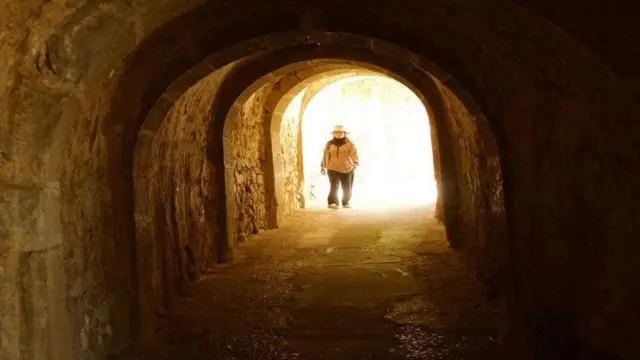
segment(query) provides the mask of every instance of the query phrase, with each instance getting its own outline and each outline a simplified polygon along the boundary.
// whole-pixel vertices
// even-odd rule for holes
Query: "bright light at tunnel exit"
[[[311,100],[301,116],[304,178],[303,192],[307,208],[326,207],[329,188],[328,177],[320,175],[320,163],[326,142],[332,138],[331,131],[336,124],[344,125],[349,132],[348,137],[356,144],[361,164],[356,170],[351,205],[356,208],[367,208],[426,205],[435,203],[437,196],[437,187],[434,175],[431,139],[428,113],[419,98],[407,87],[395,80],[380,76],[358,76],[335,81],[318,92]]]

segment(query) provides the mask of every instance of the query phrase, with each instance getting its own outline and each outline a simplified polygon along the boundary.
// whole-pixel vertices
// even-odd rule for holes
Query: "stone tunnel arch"
[[[275,88],[268,93],[263,111],[267,114],[265,133],[270,134],[266,136],[267,152],[265,182],[267,182],[267,206],[268,228],[276,228],[283,218],[282,207],[282,191],[278,171],[282,171],[281,166],[282,159],[278,157],[279,152],[280,124],[284,109],[293,98],[293,94],[308,85],[320,78],[328,76],[337,76],[357,72],[364,73],[373,71],[366,68],[370,65],[363,67],[335,59],[331,60],[310,60],[292,63],[288,63],[280,58],[278,62],[284,66],[265,74],[248,69],[255,69],[255,63],[249,63],[244,67],[240,66],[233,70],[238,76],[230,75],[221,86],[222,98],[229,96],[225,91],[231,91],[230,96],[227,101],[222,100],[214,106],[220,109],[219,114],[224,114],[227,109],[222,132],[224,140],[224,153],[228,154],[233,151],[230,139],[233,125],[239,116],[245,103],[255,92],[269,84],[276,84]],[[228,249],[232,249],[235,243],[236,235],[233,228],[236,223],[236,204],[227,200],[227,229],[232,229],[227,232]],[[230,195],[229,189],[235,189],[234,165],[226,163],[225,168],[226,173],[225,182],[227,190],[226,197]],[[247,80],[238,81],[238,77],[244,78],[248,74],[253,74],[260,77],[251,82]],[[261,60],[266,64],[273,59]],[[223,120],[214,118],[214,122]],[[233,103],[228,105],[232,99]]]
[[[273,134],[281,130],[279,127],[282,120],[281,118],[285,110],[289,111],[289,105],[293,98],[304,90],[304,94],[300,100],[299,109],[297,117],[298,141],[297,148],[300,150],[296,161],[298,170],[297,178],[303,183],[305,182],[305,172],[302,151],[304,140],[302,134],[302,120],[305,112],[308,106],[315,96],[334,83],[349,78],[356,78],[361,76],[368,77],[373,77],[381,79],[389,79],[405,86],[406,84],[398,80],[396,76],[386,74],[389,72],[360,71],[358,72],[349,72],[331,76],[325,73],[320,76],[320,79],[297,86],[290,92],[291,96],[287,99],[283,99],[279,104],[282,109],[273,115],[279,118],[274,118],[272,124],[275,128],[271,129]],[[437,147],[436,136],[435,131],[432,131],[430,143],[432,150],[430,151],[433,162],[425,166],[432,169],[440,185],[441,166],[440,159],[436,157],[439,151]],[[425,111],[428,122],[430,128],[434,130],[435,124],[432,118],[433,110],[426,102],[431,102],[432,100],[423,99],[418,99],[414,89],[409,89],[416,97]],[[439,196],[435,204],[434,215],[440,222],[444,222],[443,196]],[[307,208],[303,189],[300,187],[298,204],[299,208]],[[276,192],[282,188],[276,187]],[[273,150],[277,153],[278,149]]]
[[[297,165],[295,178],[301,182],[297,186],[296,192],[300,199],[298,200],[291,199],[287,202],[283,193],[284,188],[278,185],[276,180],[273,193],[276,200],[276,209],[272,211],[273,215],[273,220],[276,226],[292,209],[291,205],[295,205],[299,208],[306,208],[306,200],[302,191],[302,185],[306,180],[304,176],[304,163],[302,153],[303,144],[302,133],[302,117],[311,99],[323,89],[335,82],[347,78],[365,75],[383,77],[389,77],[381,72],[357,67],[354,62],[353,69],[341,68],[320,73],[295,85],[295,80],[293,85],[284,96],[276,96],[273,101],[277,101],[271,122],[271,139],[273,155],[274,173],[276,179],[285,177],[283,156],[284,156],[280,141],[281,137],[282,124],[285,113],[294,99],[304,91],[297,117],[297,142],[296,147],[298,151],[296,158]],[[297,73],[286,75],[298,79]],[[283,77],[282,81],[287,81]],[[293,178],[289,174],[289,179]]]
[[[285,216],[290,212],[291,208],[285,208],[288,204],[286,200],[285,189],[282,185],[284,179],[287,175],[284,162],[284,156],[281,141],[281,136],[282,125],[287,108],[298,94],[305,90],[304,98],[309,97],[309,91],[315,92],[340,79],[361,75],[370,75],[383,76],[382,73],[364,68],[358,67],[353,64],[353,68],[347,67],[331,70],[324,70],[324,66],[320,68],[321,72],[308,78],[300,78],[297,73],[290,74],[286,77],[293,77],[302,81],[293,83],[285,87],[282,95],[276,94],[268,99],[272,102],[276,102],[273,106],[271,124],[271,144],[274,182],[272,194],[275,205],[271,211],[273,224],[276,228]],[[305,182],[301,148],[302,149],[301,127],[302,115],[306,106],[303,99],[297,119],[298,138],[297,143],[298,154],[296,154],[297,162],[296,176],[299,181]],[[304,208],[304,198],[299,205]],[[284,77],[280,80],[285,82],[288,80]],[[308,68],[301,71],[312,70]]]
[[[451,137],[446,128],[447,115],[447,110],[443,103],[439,103],[441,97],[440,93],[441,89],[447,89],[443,85],[437,86],[435,82],[430,78],[420,77],[415,73],[407,74],[412,78],[411,83],[395,74],[403,74],[403,67],[395,65],[396,73],[392,74],[387,70],[376,70],[379,72],[386,73],[408,86],[411,89],[419,96],[425,105],[433,122],[438,121],[442,124],[439,128],[442,132],[441,136],[441,145],[446,149],[438,152],[446,154],[444,156],[451,153],[451,149],[446,147],[450,140],[445,140]],[[457,188],[451,185],[456,183],[456,174],[451,172],[451,168],[444,169],[445,180],[439,183],[445,188],[440,191],[446,197],[450,198],[442,203],[449,204],[450,207],[444,211],[449,213],[449,219],[453,222],[455,217],[459,215],[459,210],[456,208],[458,199]],[[487,124],[479,127],[480,134],[483,138],[484,150],[488,154],[488,158],[492,158],[495,162],[498,157],[495,144]],[[354,53],[343,49],[338,51],[352,64],[358,64],[358,61],[363,59],[363,53]],[[300,57],[298,56],[285,59],[287,60],[277,59],[282,55],[271,55],[284,65]],[[260,67],[253,67],[245,72],[243,72],[244,76],[252,71],[259,73],[262,71]],[[327,52],[322,53],[313,53],[306,55],[310,58],[315,58],[324,56]],[[454,234],[450,234],[453,245],[457,246],[462,243],[460,239],[456,240]],[[486,121],[480,112],[477,117],[471,118],[479,122]],[[236,94],[250,94],[251,90],[242,89],[243,90],[236,90]],[[268,81],[269,77],[262,78],[263,83],[259,86],[254,84],[257,89]],[[275,62],[270,60],[269,64],[274,67],[279,66]],[[244,85],[236,85],[241,83],[234,80],[233,82],[239,89]],[[235,102],[235,108],[239,110],[241,102]],[[220,110],[231,106],[227,104],[224,106],[219,106]],[[438,129],[435,123],[433,124],[437,131]],[[315,51],[315,48],[311,48],[310,51]],[[417,86],[420,86],[420,90],[417,90]],[[437,169],[440,164],[436,164]],[[451,94],[450,97],[456,97]],[[229,79],[228,83],[232,83]]]
[[[307,62],[296,63],[281,69],[285,73],[280,75],[273,73],[262,77],[243,92],[236,100],[227,115],[224,133],[228,134],[230,125],[236,118],[241,110],[242,106],[256,90],[270,83],[276,84],[276,88],[270,92],[265,100],[265,112],[269,118],[268,124],[269,134],[267,138],[268,154],[266,176],[268,180],[267,195],[267,202],[269,222],[269,228],[276,228],[283,219],[287,212],[284,208],[284,197],[282,183],[284,172],[281,146],[280,141],[280,131],[285,109],[298,93],[317,81],[324,80],[331,81],[335,79],[362,74],[382,74],[378,71],[372,70],[369,65],[343,62],[336,60],[312,60]],[[234,187],[227,179],[228,188]]]
[[[248,89],[244,89],[240,90],[243,85],[238,85],[245,83],[237,80],[237,78],[229,77],[226,81],[231,84],[238,89],[235,94],[239,96],[240,92],[245,95],[242,97],[248,97],[252,92],[255,88],[259,88],[268,82],[272,75],[272,74],[261,77],[262,83],[254,83],[254,86]],[[243,98],[241,101],[235,101],[234,104],[231,108],[231,115],[235,116],[238,112],[233,110],[233,107],[236,109],[240,109],[242,102]],[[229,102],[231,102],[231,99],[229,99],[224,106],[215,106],[218,108],[224,113],[224,109],[230,107]],[[415,88],[416,87],[402,79],[399,80],[406,84],[416,92]],[[241,76],[246,76],[246,74],[251,73],[248,71],[255,71],[256,67],[251,66],[251,70],[244,72],[243,71]],[[426,102],[428,107],[430,105],[423,95],[419,95],[424,104]],[[454,186],[453,188],[447,188],[450,194],[455,194],[456,190]],[[379,71],[383,71],[389,74],[394,78],[399,79],[396,75],[391,74],[387,71],[383,70],[377,70]],[[455,202],[452,197],[450,203],[453,206],[455,206]],[[283,64],[287,63],[291,60],[281,60]],[[446,120],[441,116],[437,119],[442,119],[442,122]],[[434,96],[439,96],[437,92],[434,92]],[[451,213],[451,217],[455,217],[455,213]],[[455,180],[452,179],[451,184],[455,183]],[[240,73],[239,68],[235,69]],[[274,64],[272,60],[270,63]],[[418,94],[423,94],[419,92],[418,92]],[[440,114],[444,114],[444,111]],[[277,65],[273,65],[274,67]],[[434,115],[434,119],[436,118]]]
[[[207,216],[213,207],[205,208],[205,218],[216,221],[222,230],[218,242],[219,257],[223,259],[232,258],[235,244],[235,203],[229,195],[229,190],[234,188],[233,165],[225,162],[223,154],[229,153],[228,124],[236,116],[244,101],[259,88],[296,70],[302,71],[293,82],[289,83],[287,91],[274,92],[267,103],[282,107],[288,102],[287,94],[291,89],[301,85],[312,77],[334,69],[348,70],[357,68],[384,74],[398,80],[414,91],[425,105],[431,120],[437,146],[438,161],[435,165],[441,196],[440,204],[444,204],[443,216],[452,246],[460,248],[464,246],[464,238],[477,238],[485,244],[486,230],[479,236],[473,233],[478,229],[463,220],[459,206],[458,175],[452,147],[455,140],[448,124],[452,121],[450,106],[466,106],[460,101],[456,104],[445,104],[444,96],[448,93],[449,100],[458,98],[447,87],[453,85],[470,103],[476,115],[470,119],[481,123],[486,121],[479,108],[465,91],[448,77],[444,77],[445,85],[424,71],[430,64],[421,63],[416,55],[390,44],[377,40],[366,42],[354,35],[338,34],[330,36],[329,40],[339,39],[338,44],[318,46],[318,39],[313,40],[309,35],[282,34],[269,36],[267,41],[282,44],[282,38],[291,41],[277,50],[272,50],[263,55],[249,55],[226,65],[222,62],[215,64],[210,58],[191,69],[171,85],[158,99],[148,114],[139,134],[134,159],[134,177],[143,188],[147,187],[144,179],[154,135],[177,99],[193,85],[216,69],[219,76],[211,107],[211,134],[224,134],[221,140],[212,139],[207,146],[207,158],[224,171],[215,171],[215,181],[220,184],[224,183],[226,190],[218,188],[217,199],[226,199],[226,206],[215,216]],[[487,123],[478,127],[486,157],[497,159],[497,147]],[[151,209],[144,209],[149,200],[143,196],[136,195],[136,211],[149,214]],[[138,238],[144,237],[150,230],[139,230],[149,225],[149,220],[137,215]],[[276,185],[274,173],[266,177],[271,179],[272,204],[277,204],[276,196],[279,190]],[[277,225],[277,206],[270,212],[272,225]],[[495,162],[494,171],[499,173],[499,162]],[[491,225],[504,227],[504,223]],[[140,266],[138,261],[131,266]],[[274,114],[281,112],[273,108]]]
[[[396,27],[399,11],[391,11],[388,18],[364,12],[356,24],[337,15],[348,5],[331,7],[332,14],[320,17],[320,24],[306,24],[285,5],[276,5],[263,16],[249,16],[236,22],[211,22],[209,16],[219,8],[210,4],[177,11],[164,3],[149,11],[119,3],[122,18],[91,3],[65,22],[78,24],[89,13],[123,26],[112,34],[112,27],[95,27],[92,32],[109,40],[95,46],[86,46],[85,33],[64,34],[74,25],[60,30],[81,53],[77,57],[52,48],[54,62],[37,74],[30,69],[8,98],[28,96],[11,111],[12,133],[19,140],[3,144],[3,182],[10,185],[6,195],[9,205],[17,208],[27,200],[35,204],[23,213],[9,213],[10,243],[19,245],[8,250],[4,262],[8,285],[2,305],[8,315],[2,319],[4,329],[20,329],[6,335],[9,357],[34,344],[22,344],[26,328],[37,328],[34,320],[14,309],[23,294],[44,300],[55,316],[50,316],[58,333],[50,351],[69,359],[74,338],[63,335],[84,329],[84,319],[111,325],[119,330],[113,333],[96,325],[96,333],[110,333],[109,350],[125,346],[130,340],[131,318],[136,312],[129,303],[133,262],[124,264],[110,274],[106,269],[113,260],[135,258],[131,245],[134,232],[129,168],[136,130],[155,99],[162,94],[170,82],[206,54],[254,36],[308,26],[384,37],[399,44],[413,44],[416,53],[429,54],[473,94],[491,120],[505,160],[505,188],[507,207],[518,215],[510,227],[521,272],[520,306],[531,314],[542,314],[546,308],[563,309],[555,301],[569,294],[599,294],[597,286],[578,281],[576,269],[597,262],[593,277],[607,289],[621,287],[637,268],[619,269],[615,266],[631,248],[631,231],[618,239],[606,234],[607,229],[622,229],[635,212],[620,214],[614,209],[638,209],[622,193],[633,189],[601,174],[620,174],[619,164],[634,165],[639,161],[623,149],[633,143],[624,133],[635,133],[612,123],[637,112],[616,75],[570,34],[514,3],[499,1],[504,10],[499,13],[461,4],[437,5],[432,12],[427,3],[415,6],[406,27]],[[624,320],[624,306],[615,303],[610,313],[590,315],[589,311],[613,300],[600,298],[571,313],[583,322],[577,325],[559,324],[572,333],[581,324],[588,328],[575,337],[585,341],[597,338],[599,324],[611,325],[621,318],[625,328],[635,328]],[[37,289],[23,288],[17,274],[20,267],[33,268],[22,256],[33,247],[40,251],[28,261],[48,264],[50,287],[42,293]],[[599,124],[574,130],[571,152],[556,145],[564,128],[583,121]],[[588,187],[605,184],[621,197],[614,199],[587,198]],[[542,155],[517,169],[517,161],[544,148],[558,155],[549,161]],[[519,117],[522,111],[548,100],[551,104],[545,113]],[[581,256],[576,256],[573,247],[580,243],[562,240],[592,236],[593,246],[588,249],[578,246]],[[619,340],[605,338],[602,347],[629,353],[629,345],[621,345]],[[587,153],[591,151],[612,163],[601,165],[600,171],[593,170]],[[592,214],[585,205],[613,210],[603,225],[598,219],[603,213]],[[534,202],[528,196],[536,183],[550,195]],[[153,55],[179,43],[187,44],[160,61]],[[91,334],[86,351],[101,353],[103,344]],[[531,122],[552,118],[555,123],[533,132]],[[34,135],[43,139],[32,152],[22,141]],[[601,249],[611,249],[613,255],[603,263],[596,261]],[[211,35],[198,42],[188,41],[206,34],[231,34],[214,42]],[[578,165],[581,176],[562,173],[567,164]],[[565,191],[584,179],[584,194]],[[74,250],[69,263],[64,263],[63,247]],[[586,228],[576,227],[571,219],[584,216]],[[63,278],[75,286],[67,295],[65,285],[54,280]],[[467,20],[477,26],[472,35],[467,31]],[[599,145],[586,145],[591,136],[600,139]],[[184,32],[179,28],[192,22],[192,32]],[[54,110],[29,113],[28,107]],[[530,82],[531,89],[519,91],[518,86]],[[269,48],[268,44],[256,42],[254,49]],[[551,295],[545,296],[535,291],[549,288]],[[582,111],[574,109],[579,104],[592,104]],[[464,49],[474,53],[474,61],[469,61]],[[508,32],[512,23],[527,24]],[[543,64],[563,63],[561,70]],[[427,40],[426,30],[440,35]],[[45,227],[33,223],[34,219],[44,219]],[[42,168],[53,169],[47,176],[42,176]],[[590,151],[573,151],[582,145]],[[62,152],[71,160],[58,159]],[[596,119],[614,119],[600,124]],[[503,69],[505,78],[496,78]],[[62,230],[56,227],[60,216]],[[143,14],[155,14],[152,20]],[[94,62],[81,63],[87,57]]]
[[[453,158],[446,158],[451,152],[452,134],[446,124],[451,120],[442,99],[446,87],[426,73],[410,69],[416,69],[416,55],[382,42],[373,48],[384,50],[380,55],[371,56],[371,45],[366,45],[364,51],[345,45],[319,47],[314,43],[309,46],[309,37],[304,37],[302,45],[292,46],[284,51],[273,51],[265,55],[254,55],[234,62],[219,69],[221,76],[211,105],[212,133],[227,133],[225,120],[236,116],[242,100],[267,83],[303,65],[307,66],[307,74],[291,83],[290,87],[295,87],[312,76],[321,74],[324,66],[328,69],[337,68],[347,69],[357,67],[386,74],[404,83],[420,97],[430,115],[437,133],[436,138],[440,153],[445,155],[435,169],[442,169],[439,183],[443,197],[445,223],[449,229],[449,237],[453,247],[463,247],[463,237],[474,238],[473,227],[464,232],[458,230],[463,228],[459,219],[457,177]],[[134,176],[140,173],[139,165],[148,166],[141,157],[148,156],[154,128],[157,129],[180,93],[211,72],[215,67],[208,60],[188,72],[174,83],[158,100],[145,121],[140,132],[134,159]],[[226,222],[219,227],[227,229],[220,238],[226,238],[226,242],[219,245],[222,258],[231,258],[235,242],[234,225],[234,203],[226,196],[233,183],[229,164],[224,164],[224,174],[218,170],[216,183],[227,183],[227,190],[218,192],[219,198],[226,198],[226,208],[219,211],[226,213]],[[207,147],[208,158],[218,164],[225,163],[221,156],[228,148],[224,141],[213,140]],[[490,155],[496,157],[495,143],[487,125],[485,124],[483,133],[485,149]],[[269,103],[285,96],[287,92],[280,92]],[[146,205],[146,198],[136,197],[138,202]],[[317,60],[337,55],[335,60]],[[144,224],[144,217],[136,216],[138,222]],[[396,71],[387,70],[374,63],[381,64]],[[476,120],[486,121],[479,112]],[[289,38],[291,34],[282,34],[283,38]],[[451,78],[445,78],[448,83],[453,84]],[[442,161],[451,161],[442,167]],[[393,55],[396,50],[401,56]],[[281,106],[287,102],[278,101]],[[144,186],[145,181],[137,181]],[[457,97],[451,93],[450,98]]]

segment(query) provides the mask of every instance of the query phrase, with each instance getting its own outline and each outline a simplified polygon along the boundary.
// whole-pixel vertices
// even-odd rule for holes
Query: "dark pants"
[[[338,186],[340,185],[342,189],[343,193],[342,201],[342,205],[348,205],[351,198],[353,182],[354,178],[354,171],[347,173],[343,173],[331,170],[327,171],[330,183],[330,192],[328,198],[328,204],[338,204]]]

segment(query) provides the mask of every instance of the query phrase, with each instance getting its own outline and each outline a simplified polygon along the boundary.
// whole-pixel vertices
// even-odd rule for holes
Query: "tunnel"
[[[424,105],[411,89],[389,77],[372,73],[328,77],[298,93],[284,112],[286,121],[281,125],[281,137],[297,132],[299,138],[295,139],[303,153],[295,159],[290,157],[290,164],[298,168],[299,178],[291,179],[290,184],[297,185],[296,199],[299,207],[306,209],[327,207],[331,186],[318,166],[318,149],[325,149],[332,135],[326,132],[338,123],[347,130],[347,137],[352,144],[356,144],[356,155],[368,161],[358,162],[357,177],[353,176],[350,201],[355,201],[360,209],[380,210],[404,208],[419,205],[433,204],[437,198],[437,188],[433,163],[433,150],[429,117]],[[340,200],[345,192],[339,187],[336,195]]]
[[[636,359],[640,354],[640,334],[634,321],[640,304],[637,188],[639,126],[637,43],[640,37],[631,9],[598,1],[586,3],[510,0],[449,2],[404,0],[384,4],[367,1],[293,1],[145,0],[22,2],[9,0],[0,9],[0,359],[220,359],[359,358],[402,359]],[[301,108],[330,83],[351,77],[376,75],[397,81],[414,93],[428,113],[432,155],[415,160],[432,167],[438,195],[433,207],[364,214],[363,209],[307,209],[300,193],[303,177],[299,113],[290,119],[286,109],[298,99]],[[420,322],[403,313],[408,308],[436,317]],[[275,324],[270,327],[241,328],[251,322]]]

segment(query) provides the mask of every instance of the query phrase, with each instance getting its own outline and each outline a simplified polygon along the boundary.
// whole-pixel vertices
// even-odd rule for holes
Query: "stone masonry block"
[[[55,187],[37,188],[8,188],[0,192],[0,221],[8,231],[9,247],[23,251],[41,251],[62,244],[62,231],[60,219],[60,191],[55,184],[51,184]]]

